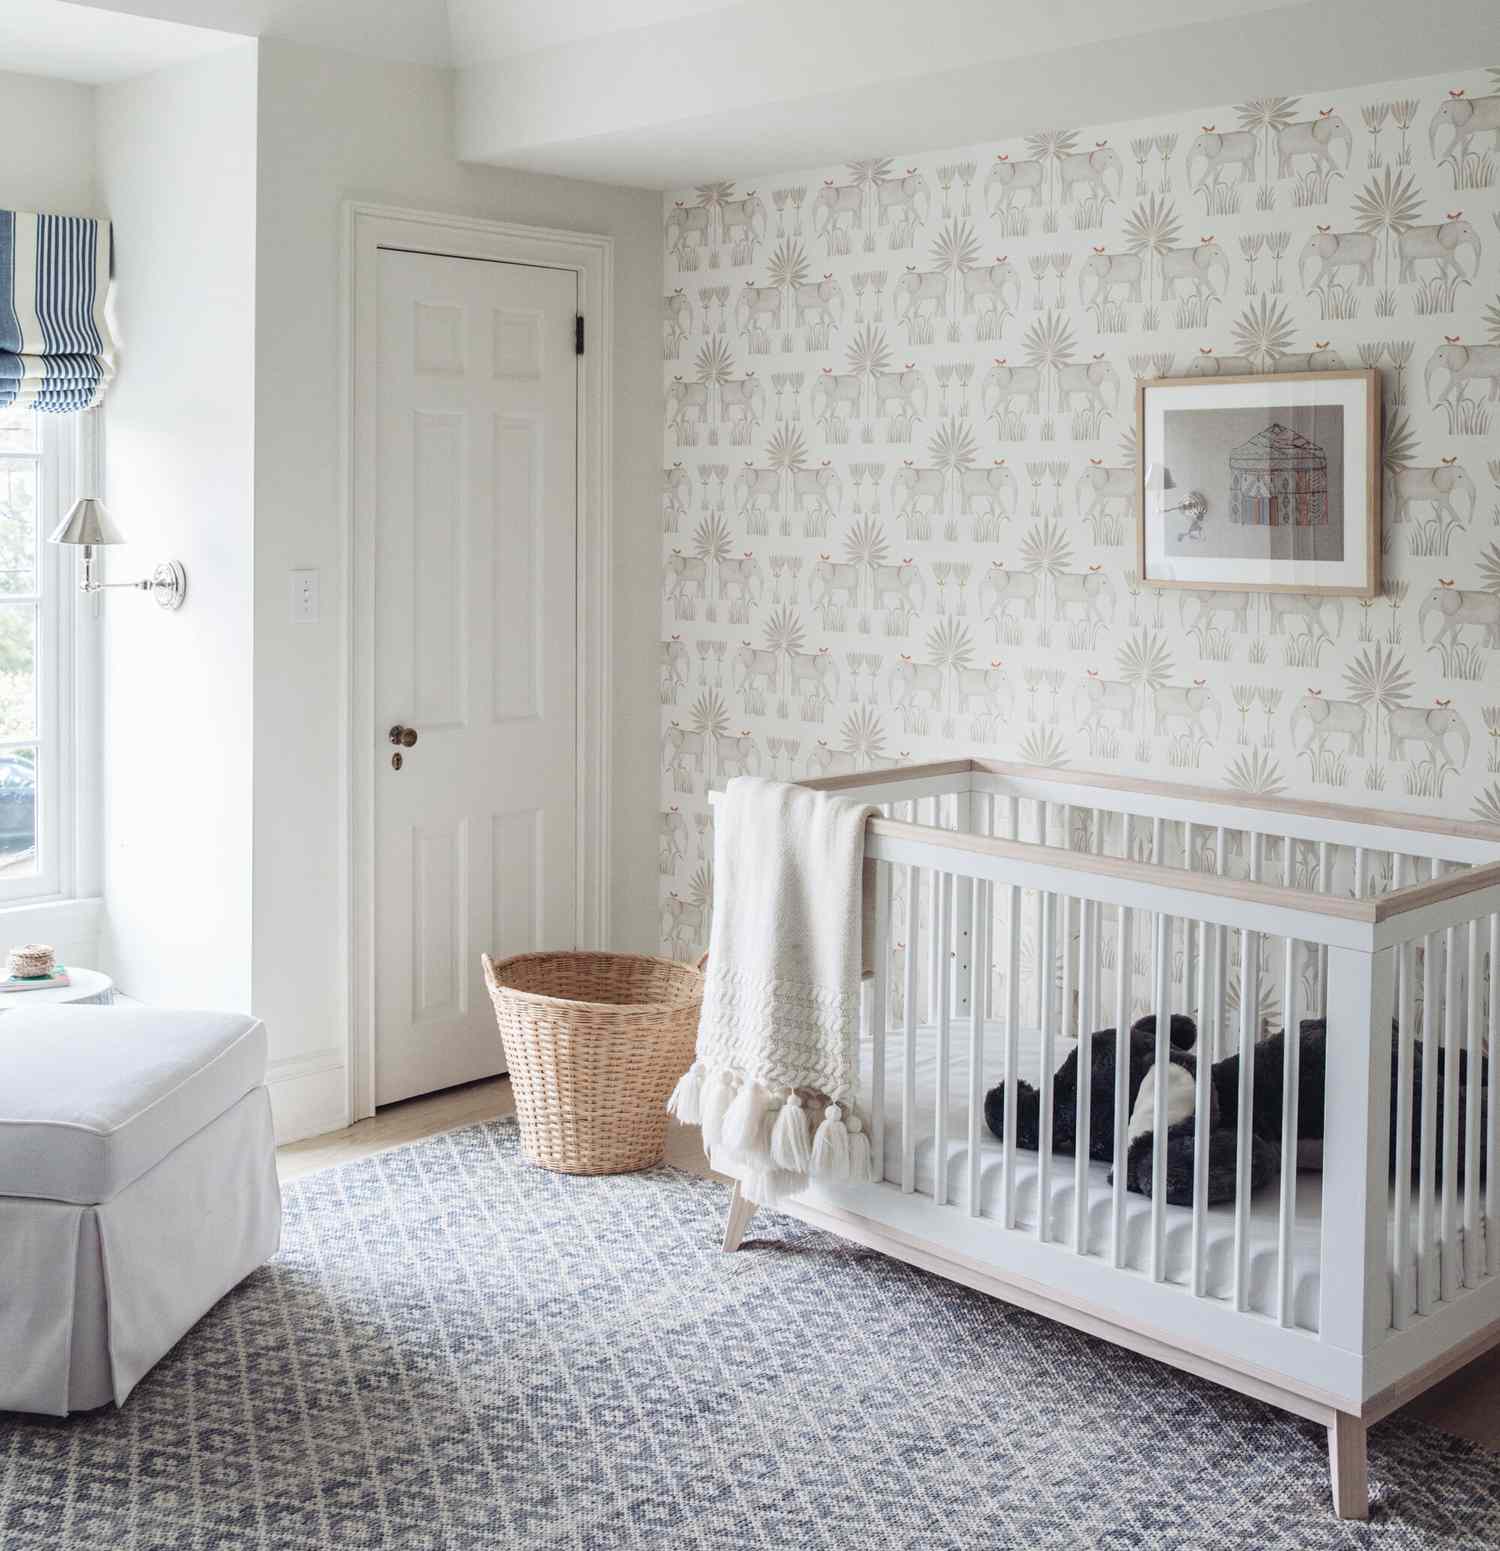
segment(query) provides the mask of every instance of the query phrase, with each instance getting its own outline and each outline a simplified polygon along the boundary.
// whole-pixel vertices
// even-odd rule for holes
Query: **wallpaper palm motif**
[[[1500,820],[1500,68],[1321,95],[1269,96],[1170,120],[1039,131],[1018,141],[939,154],[877,157],[741,185],[726,179],[668,195],[665,208],[662,710],[661,931],[667,950],[687,954],[704,938],[712,859],[706,789],[746,771],[789,777],[860,770],[968,753],[1285,794]],[[1160,591],[1133,579],[1133,384],[1144,378],[1337,368],[1378,366],[1385,398],[1385,595],[1370,602]]]

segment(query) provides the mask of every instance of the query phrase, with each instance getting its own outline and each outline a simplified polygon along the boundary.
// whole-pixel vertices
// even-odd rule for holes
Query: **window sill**
[[[104,901],[97,897],[22,901],[0,905],[0,957],[10,946],[27,942],[46,942],[54,946],[61,961],[97,967],[104,914]]]

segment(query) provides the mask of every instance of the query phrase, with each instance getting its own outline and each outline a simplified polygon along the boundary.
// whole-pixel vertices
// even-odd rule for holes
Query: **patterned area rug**
[[[1500,1543],[1500,1460],[1419,1425],[1392,1420],[1371,1436],[1376,1515],[1370,1526],[1340,1524],[1330,1514],[1323,1430],[773,1215],[759,1218],[740,1254],[718,1254],[723,1187],[673,1170],[589,1181],[548,1174],[522,1163],[513,1123],[474,1126],[290,1184],[282,1254],[223,1301],[140,1387],[125,1408],[57,1422],[0,1415],[0,1543],[7,1551],[346,1548],[763,1548],[767,1550],[1009,1547],[1466,1547]]]

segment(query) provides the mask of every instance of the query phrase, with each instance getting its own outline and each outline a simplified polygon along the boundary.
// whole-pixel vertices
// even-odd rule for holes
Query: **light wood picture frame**
[[[1371,369],[1155,379],[1136,385],[1136,574],[1145,585],[1196,590],[1376,597],[1381,587],[1382,402],[1379,372]]]

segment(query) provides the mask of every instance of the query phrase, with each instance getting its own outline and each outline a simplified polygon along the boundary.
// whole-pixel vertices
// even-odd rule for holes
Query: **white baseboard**
[[[271,1097],[276,1143],[280,1145],[342,1129],[350,1123],[348,1076],[342,1050],[331,1048],[269,1063],[267,1082]]]

